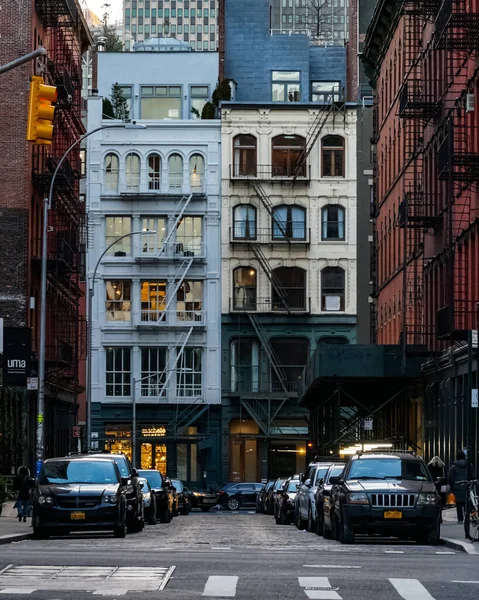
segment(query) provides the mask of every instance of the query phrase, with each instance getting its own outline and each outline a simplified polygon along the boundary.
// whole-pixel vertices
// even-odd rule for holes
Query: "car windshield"
[[[329,467],[323,467],[325,468],[320,468],[317,470],[316,477],[316,482],[318,482],[322,479],[324,479]]]
[[[176,489],[178,492],[182,492],[183,490],[183,484],[178,480],[172,480],[172,484]]]
[[[291,481],[288,485],[287,492],[296,492],[298,488],[299,484],[299,482],[297,481]]]
[[[114,484],[118,483],[118,477],[112,461],[89,461],[81,460],[73,461],[63,460],[56,462],[49,462],[44,465],[40,479],[40,485],[57,484]]]
[[[149,482],[152,487],[162,487],[162,479],[160,473],[157,471],[150,471],[140,470],[139,475],[146,478]]]
[[[119,470],[122,477],[128,477],[131,475],[130,474],[126,461],[123,457],[119,456],[117,457],[113,457],[113,459],[117,465]]]
[[[274,486],[274,490],[277,490],[281,488],[284,484],[285,480],[280,479],[282,480],[277,480]]]
[[[402,460],[398,458],[372,458],[370,459],[361,459],[355,460],[352,464],[348,475],[348,479],[405,479],[423,481],[430,480],[426,469],[422,462],[413,460]]]

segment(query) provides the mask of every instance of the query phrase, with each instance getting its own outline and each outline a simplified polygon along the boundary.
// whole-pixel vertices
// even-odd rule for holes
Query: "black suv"
[[[86,454],[70,455],[82,459],[89,459],[93,457],[104,458],[109,458],[115,462],[120,472],[121,477],[128,481],[126,489],[127,511],[127,526],[129,534],[142,531],[144,526],[144,511],[142,486],[138,479],[138,473],[126,455],[122,453],[101,453],[91,452]]]
[[[164,478],[158,470],[154,469],[140,469],[138,472],[139,476],[147,479],[156,497],[157,516],[160,520],[160,522],[166,523],[170,522],[174,513],[175,493],[171,483],[168,479]]]
[[[63,534],[72,531],[113,530],[115,537],[125,538],[127,513],[126,506],[126,490],[130,481],[122,476],[114,460],[106,458],[76,458],[66,457],[46,460],[41,471],[32,495],[33,505],[32,525],[35,538],[46,538],[55,533]]]
[[[441,501],[427,467],[421,458],[412,453],[399,452],[377,453],[357,453],[350,459],[341,476],[331,477],[328,481],[333,485],[331,493],[331,525],[333,538],[339,539],[344,543],[353,543],[356,533],[368,534],[373,533],[388,536],[396,536],[402,539],[415,538],[419,543],[430,544],[438,544],[440,539]]]

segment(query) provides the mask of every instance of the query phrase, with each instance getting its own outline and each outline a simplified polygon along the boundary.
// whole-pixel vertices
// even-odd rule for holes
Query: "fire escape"
[[[86,337],[85,321],[81,319],[79,303],[81,294],[80,281],[82,268],[83,236],[85,225],[85,208],[79,197],[80,157],[78,148],[69,154],[56,178],[53,199],[49,217],[47,273],[48,277],[47,300],[49,311],[47,318],[47,380],[51,386],[65,389],[74,394],[79,391],[78,372],[78,362],[83,354]],[[73,0],[35,0],[36,11],[45,29],[46,45],[49,49],[48,58],[44,65],[45,82],[58,87],[58,97],[53,145],[44,147],[36,146],[32,149],[33,183],[40,200],[48,195],[52,175],[60,159],[69,147],[84,131],[81,116],[80,98],[82,81],[81,70],[81,53],[85,35],[78,6]],[[32,267],[35,272],[40,273],[41,239],[33,238],[32,243]]]

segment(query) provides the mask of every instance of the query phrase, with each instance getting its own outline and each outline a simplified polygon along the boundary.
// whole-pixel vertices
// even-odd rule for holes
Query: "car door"
[[[241,501],[242,505],[251,505],[255,503],[256,494],[255,492],[255,488],[253,484],[242,484],[241,497]]]

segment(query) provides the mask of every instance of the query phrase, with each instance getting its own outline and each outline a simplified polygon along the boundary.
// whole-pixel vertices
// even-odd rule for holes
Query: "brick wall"
[[[359,49],[358,42],[358,0],[350,0],[349,7],[349,39],[346,45],[347,53],[347,100],[352,101],[356,101],[357,97],[358,83],[358,53]]]

